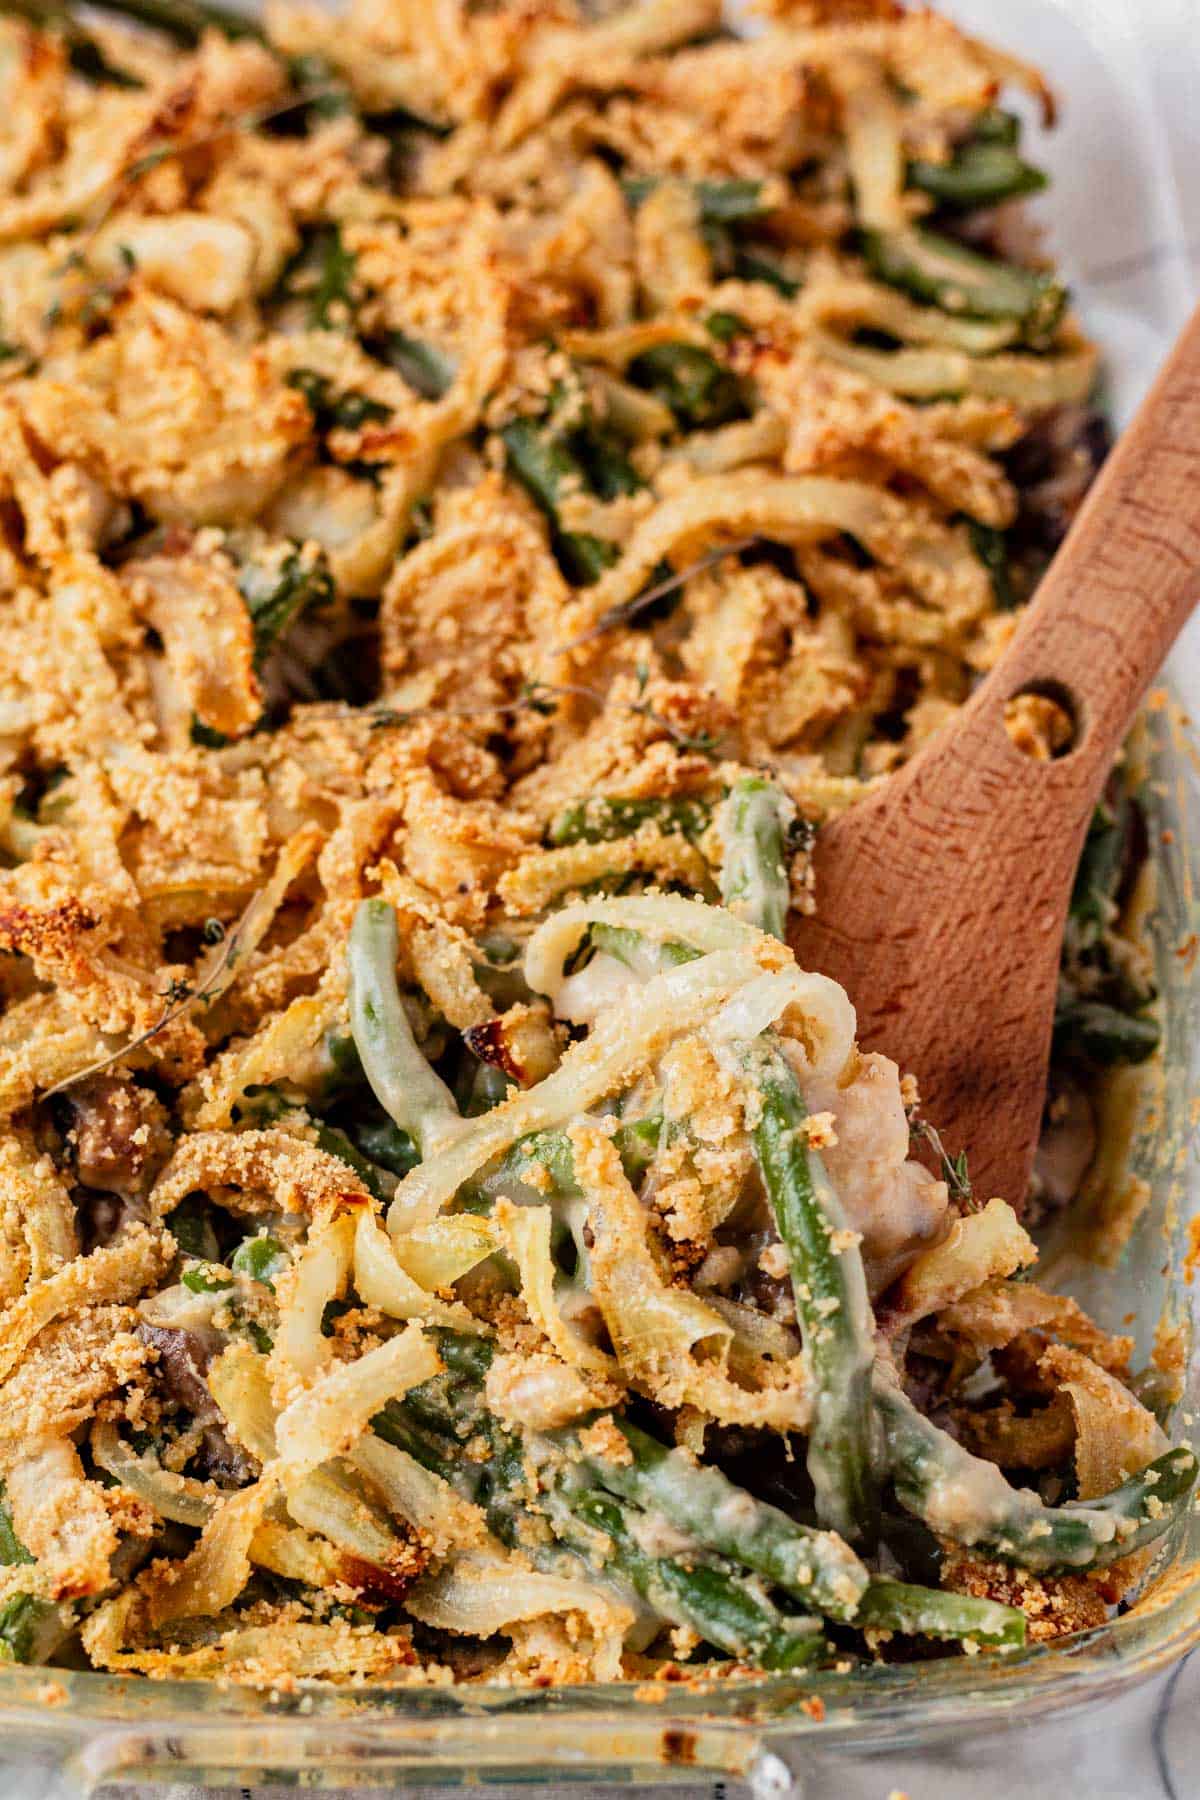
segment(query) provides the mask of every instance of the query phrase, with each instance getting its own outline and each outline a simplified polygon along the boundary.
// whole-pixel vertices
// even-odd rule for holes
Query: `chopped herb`
[[[357,390],[351,389],[335,395],[332,380],[312,369],[298,367],[286,376],[287,384],[301,393],[312,414],[316,428],[322,435],[334,429],[358,430],[368,422],[386,423],[392,417],[392,408]]]
[[[747,396],[739,378],[705,350],[689,344],[663,344],[646,351],[631,363],[628,373],[634,383],[655,393],[671,410],[682,430],[708,429],[748,416]]]
[[[731,311],[718,310],[709,314],[705,320],[705,327],[709,334],[721,343],[729,343],[739,336],[746,335],[750,332],[751,328],[741,316]]]
[[[544,717],[553,717],[558,709],[558,701],[550,684],[528,680],[523,682],[518,695],[519,702],[526,709]]]
[[[303,301],[307,309],[307,323],[311,328],[340,329],[350,326],[356,311],[354,288],[356,257],[344,248],[337,224],[324,224],[309,230],[299,250],[289,263],[281,278],[278,293],[283,301]]]
[[[17,1535],[13,1525],[11,1510],[7,1500],[5,1485],[0,1480],[0,1564],[7,1566],[32,1564],[35,1560]]]
[[[182,1285],[194,1293],[210,1294],[224,1291],[234,1285],[233,1278],[223,1267],[208,1262],[186,1269],[181,1276]]]
[[[292,545],[282,560],[274,564],[247,562],[240,572],[238,586],[254,624],[256,661],[261,664],[273,646],[302,614],[330,605],[336,592],[324,553],[313,554],[310,548]]]
[[[914,1108],[908,1111],[909,1134],[914,1141],[923,1140],[929,1144],[938,1162],[940,1175],[947,1185],[951,1200],[967,1211],[973,1212],[979,1209],[969,1174],[967,1153],[964,1149],[952,1158],[946,1149],[938,1131],[920,1116]]]

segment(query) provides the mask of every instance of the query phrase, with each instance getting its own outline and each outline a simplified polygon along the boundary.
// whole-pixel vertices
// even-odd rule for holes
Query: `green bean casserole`
[[[1164,1340],[1151,1363],[1037,1280],[1032,1230],[1071,1207],[1106,1154],[1106,1119],[1158,1042],[1153,978],[1138,930],[1150,874],[1136,780],[1116,777],[1091,828],[1069,918],[1046,1134],[1030,1194],[981,1195],[920,1110],[919,1074],[857,1047],[850,1000],[788,949],[788,915],[814,908],[813,838],[937,733],[999,656],[1105,451],[1096,357],[1022,209],[1045,179],[1023,156],[1016,104],[1054,111],[1038,73],[933,15],[886,0],[781,0],[729,22],[716,0],[353,0],[340,15],[281,0],[258,22],[189,0],[16,0],[0,21],[0,1654],[9,1660],[265,1684],[682,1681],[962,1652],[995,1655],[1102,1623],[1136,1586],[1192,1490],[1196,1460],[1163,1430],[1180,1387],[1177,1349]],[[1052,700],[1026,695],[1007,720],[1023,749],[1052,756],[1065,724]]]

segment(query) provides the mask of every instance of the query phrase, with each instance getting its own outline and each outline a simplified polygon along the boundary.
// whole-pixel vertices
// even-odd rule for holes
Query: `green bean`
[[[702,1465],[681,1449],[670,1449],[625,1419],[614,1417],[612,1421],[633,1454],[630,1462],[585,1454],[582,1467],[606,1489],[650,1512],[656,1512],[706,1548],[748,1566],[824,1615],[857,1623],[856,1608],[867,1585],[867,1571],[847,1544],[838,1535],[800,1525],[779,1509],[753,1497],[715,1467]],[[563,1435],[578,1451],[578,1437]]]
[[[58,1606],[25,1593],[16,1593],[0,1606],[0,1662],[37,1663],[46,1661],[62,1643],[70,1628]],[[35,1560],[15,1531],[4,1484],[0,1481],[0,1563],[6,1566],[31,1565]]]
[[[523,416],[509,422],[501,431],[511,466],[540,506],[549,514],[556,515],[561,488],[572,481],[582,486],[582,468],[558,436],[534,419]]]
[[[828,1651],[814,1620],[784,1616],[745,1575],[694,1557],[667,1557],[645,1547],[651,1519],[615,1496],[580,1482],[577,1470],[551,1477],[549,1489],[536,1496],[529,1493],[529,1477],[521,1440],[480,1409],[456,1418],[442,1377],[423,1385],[400,1402],[392,1402],[372,1422],[377,1433],[405,1450],[484,1507],[490,1528],[507,1543],[520,1542],[520,1522],[534,1500],[561,1542],[594,1561],[599,1533],[606,1539],[606,1569],[627,1581],[665,1621],[690,1627],[715,1648],[766,1668],[783,1669],[809,1664]],[[481,1433],[489,1440],[490,1456],[474,1464],[454,1451],[464,1435]],[[468,1382],[481,1380],[491,1349],[472,1347],[460,1371]],[[442,1342],[443,1354],[457,1355],[457,1346]]]
[[[765,932],[785,940],[790,898],[790,885],[785,846],[786,830],[795,809],[774,783],[759,777],[743,777],[736,782],[723,808],[721,820],[724,850],[721,878],[722,901],[728,909]]]
[[[975,141],[1003,145],[1013,148],[1019,146],[1022,128],[1020,119],[1016,114],[997,107],[989,107],[978,115],[973,123],[972,136]]]
[[[34,1559],[16,1533],[13,1523],[11,1509],[8,1503],[5,1484],[0,1480],[0,1564],[7,1566],[32,1564]]]
[[[942,1536],[1036,1572],[1097,1567],[1118,1559],[1162,1536],[1183,1510],[1196,1480],[1197,1460],[1189,1448],[1173,1448],[1105,1497],[1056,1507],[1045,1506],[1033,1491],[1012,1487],[994,1464],[975,1457],[918,1411],[888,1371],[879,1370],[874,1383],[876,1405],[883,1424],[887,1460],[899,1502]]]
[[[355,1148],[375,1166],[398,1177],[403,1177],[422,1160],[411,1135],[399,1128],[393,1120],[386,1116],[376,1119],[352,1120],[347,1133]]]
[[[722,181],[699,181],[691,185],[697,204],[700,221],[705,225],[727,225],[743,223],[761,217],[766,210],[762,201],[762,183],[752,179],[731,179]],[[641,205],[659,185],[658,177],[642,177],[623,180],[622,187],[628,202],[635,208]]]
[[[273,1276],[289,1265],[291,1259],[281,1243],[267,1233],[245,1239],[233,1254],[230,1263],[231,1270],[244,1274],[274,1292]]]
[[[960,145],[950,160],[942,163],[918,159],[908,165],[908,185],[931,196],[942,206],[962,210],[995,205],[1012,198],[1042,191],[1049,184],[1046,175],[1039,169],[1025,162],[1013,146],[974,139]]]
[[[787,298],[793,298],[800,290],[802,283],[788,275],[775,260],[739,245],[734,252],[734,274],[737,279],[749,282],[760,282],[769,286]]]
[[[567,1428],[522,1443],[481,1407],[481,1388],[494,1352],[489,1341],[441,1330],[436,1336],[447,1372],[387,1408],[374,1422],[374,1429],[486,1507],[492,1528],[509,1541],[519,1541],[518,1524],[530,1480],[528,1450],[546,1495],[544,1505],[555,1531],[574,1548],[588,1548],[572,1522],[581,1519],[612,1536],[601,1510],[610,1499],[626,1502],[625,1525],[657,1516],[694,1541],[697,1551],[676,1559],[686,1569],[705,1568],[698,1590],[682,1582],[683,1596],[697,1606],[711,1600],[709,1572],[734,1582],[734,1595],[718,1580],[715,1613],[702,1625],[677,1611],[679,1575],[666,1574],[667,1592],[655,1590],[649,1570],[640,1579],[627,1560],[631,1548],[623,1540],[616,1545],[616,1568],[664,1617],[691,1624],[718,1647],[746,1653],[716,1634],[731,1605],[740,1618],[746,1592],[742,1572],[753,1571],[822,1614],[857,1627],[1014,1647],[1024,1641],[1024,1615],[992,1602],[868,1576],[852,1549],[835,1535],[806,1527],[740,1488],[715,1467],[698,1464],[679,1449],[670,1449],[624,1418],[610,1417],[632,1452],[632,1462],[584,1451],[578,1430]],[[483,1463],[455,1456],[452,1445],[480,1432],[488,1439],[492,1453]],[[754,1605],[760,1608],[764,1597],[753,1590]],[[743,1617],[743,1645],[751,1634]]]
[[[871,1372],[873,1364],[873,1325],[861,1256],[816,1153],[809,1148],[805,1134],[806,1110],[795,1075],[778,1047],[765,1037],[744,1049],[748,1073],[761,1098],[760,1116],[751,1133],[753,1152],[788,1259],[805,1351],[815,1390],[807,1463],[816,1494],[818,1518],[852,1541],[874,1539],[877,1513],[872,1438]]]
[[[529,417],[519,417],[502,428],[500,435],[506,447],[509,467],[549,518],[553,527],[555,549],[569,579],[579,586],[592,583],[617,559],[614,545],[592,534],[564,531],[559,523],[558,508],[564,489],[585,492],[587,485],[582,464],[553,430]]]
[[[451,1093],[419,1050],[398,992],[396,972],[398,933],[395,910],[383,899],[368,899],[359,903],[350,934],[348,950],[350,1019],[352,1032],[369,1085],[386,1112],[415,1141],[423,1156],[448,1141],[462,1126]]]
[[[747,416],[746,396],[739,378],[707,351],[690,344],[661,344],[644,352],[630,363],[628,373],[631,381],[655,393],[670,409],[683,431],[712,428]]]
[[[26,1594],[18,1594],[9,1598],[0,1608],[0,1660],[26,1664],[43,1663],[58,1650],[70,1631],[59,1607],[48,1601]]]
[[[674,1624],[690,1627],[706,1642],[725,1653],[766,1669],[781,1670],[809,1665],[826,1655],[828,1646],[813,1618],[784,1616],[747,1579],[688,1554],[675,1558],[647,1548],[651,1525],[650,1517],[611,1495],[591,1489],[575,1492],[565,1483],[556,1489],[546,1510],[552,1526],[563,1541],[586,1554],[592,1543],[589,1533],[601,1533],[610,1545],[608,1566],[627,1580],[657,1613]],[[576,1520],[588,1529],[581,1533],[574,1526]]]
[[[357,257],[345,248],[338,224],[322,224],[305,232],[300,248],[289,262],[280,279],[277,294],[283,300],[302,301],[306,308],[308,326],[313,329],[336,329],[351,322],[357,309],[354,286],[357,264]]]
[[[1052,276],[992,259],[940,234],[916,227],[892,233],[863,232],[862,241],[868,264],[877,278],[951,314],[1018,321],[1030,343],[1045,342],[1057,324],[1066,305],[1066,290]]]
[[[872,1579],[862,1596],[852,1623],[858,1628],[959,1641],[968,1640],[997,1647],[1020,1648],[1026,1640],[1026,1616],[1021,1610],[992,1601],[877,1577]]]
[[[356,430],[369,423],[386,423],[392,416],[392,408],[356,389],[350,389],[337,393],[332,379],[313,369],[297,367],[285,376],[286,384],[301,393],[312,415],[316,430],[323,435],[336,428]]]
[[[361,1153],[343,1129],[322,1123],[317,1128],[317,1147],[323,1152],[336,1158],[350,1168],[370,1194],[385,1203],[394,1196],[396,1183],[389,1172]]]
[[[639,491],[644,484],[628,457],[624,442],[615,430],[590,415],[582,426],[571,435],[571,446],[583,467],[589,487],[603,500],[607,501]]]
[[[432,346],[395,328],[380,337],[367,340],[365,347],[372,356],[398,372],[419,397],[432,401],[440,399],[449,389],[455,378],[456,369],[451,359]]]
[[[460,1489],[464,1472],[471,1473],[461,1454],[460,1446],[453,1440],[417,1422],[402,1402],[391,1400],[371,1421],[371,1430],[386,1442],[404,1451],[423,1466]]]
[[[789,1669],[823,1655],[827,1648],[812,1620],[783,1616],[749,1579],[695,1553],[671,1557],[646,1549],[653,1511],[686,1530],[690,1528],[670,1513],[663,1490],[678,1493],[675,1455],[623,1420],[615,1420],[647,1472],[649,1504],[643,1511],[615,1490],[603,1493],[591,1483],[613,1475],[613,1465],[581,1457],[576,1432],[538,1440],[543,1453],[534,1455],[545,1491],[537,1498],[558,1538],[586,1555],[597,1549],[591,1532],[603,1532],[610,1542],[610,1568],[632,1585],[655,1611],[677,1625],[690,1625],[708,1644],[771,1669]],[[387,1409],[392,1417],[414,1411],[422,1414],[403,1446],[420,1459],[436,1456],[449,1468],[451,1461],[420,1433],[485,1433],[494,1452],[480,1468],[477,1496],[488,1506],[489,1525],[503,1537],[513,1537],[529,1475],[521,1442],[476,1403],[455,1419],[446,1377],[437,1377]],[[820,1544],[810,1585],[803,1582],[804,1550],[787,1551],[786,1532],[791,1520],[746,1495],[717,1471],[696,1471],[705,1485],[702,1496],[688,1484],[686,1510],[700,1499],[700,1517],[726,1541],[737,1540],[734,1561],[747,1562],[740,1538],[747,1534],[766,1557],[792,1573],[810,1603],[824,1590],[837,1599],[838,1583],[826,1553],[837,1541]],[[493,1353],[486,1341],[440,1331],[436,1342],[450,1376],[450,1391],[477,1395]],[[843,1604],[865,1585],[865,1571],[843,1543],[839,1550],[846,1572]],[[757,1524],[748,1533],[734,1526],[734,1506],[745,1520],[750,1509]],[[712,1535],[703,1538],[702,1550],[721,1547]]]
[[[1059,1002],[1054,1019],[1054,1055],[1060,1059],[1074,1054],[1106,1067],[1121,1064],[1140,1064],[1153,1056],[1161,1040],[1160,1026],[1154,1018],[1098,1001],[1078,999]]]
[[[549,827],[547,838],[550,845],[561,846],[582,842],[595,843],[617,840],[635,834],[644,824],[651,824],[664,833],[678,833],[693,842],[703,834],[711,820],[711,807],[707,802],[687,797],[631,799],[598,796],[574,802],[557,815]]]
[[[255,643],[255,662],[260,665],[274,645],[303,614],[330,606],[335,598],[334,584],[324,553],[313,554],[309,548],[292,545],[282,561],[268,566],[251,561],[243,565],[238,576],[238,587],[253,622]]]
[[[266,42],[261,24],[253,14],[216,4],[211,0],[93,0],[98,10],[113,13],[162,32],[184,47],[195,47],[207,29],[215,29],[230,39],[251,38]],[[54,29],[63,8],[35,0],[11,0],[8,9],[49,29]]]
[[[663,971],[697,959],[701,953],[692,946],[677,940],[654,941],[637,929],[595,922],[590,926],[588,935],[590,944],[597,953],[608,954],[645,979]]]
[[[576,1178],[572,1146],[565,1133],[546,1129],[521,1138],[491,1166],[458,1190],[457,1205],[461,1211],[489,1212],[496,1198],[516,1186],[526,1185],[541,1197],[573,1201],[583,1196]],[[659,1114],[644,1119],[620,1122],[612,1135],[628,1179],[637,1185],[662,1141],[663,1121]]]
[[[989,573],[995,602],[1001,610],[1012,611],[1018,603],[1012,582],[1006,533],[997,528],[985,525],[975,520],[968,520],[968,533],[974,553]]]
[[[1103,800],[1094,810],[1076,873],[1069,909],[1071,918],[1086,926],[1105,927],[1115,915],[1115,897],[1124,864],[1131,820],[1132,805],[1127,795],[1121,791],[1114,806]]]

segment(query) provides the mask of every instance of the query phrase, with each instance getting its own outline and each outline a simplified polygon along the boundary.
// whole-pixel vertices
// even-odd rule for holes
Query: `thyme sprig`
[[[205,131],[194,136],[171,139],[141,154],[115,173],[108,197],[100,206],[82,235],[82,251],[76,253],[85,257],[99,232],[134,184],[144,176],[170,159],[217,142],[231,132],[254,131],[301,106],[326,99],[342,90],[326,84],[308,88],[299,87],[288,90],[284,97],[268,106],[230,115]]]
[[[623,604],[607,609],[593,626],[555,648],[554,654],[562,654],[594,640],[611,631],[630,624],[646,610],[682,587],[688,580],[714,566],[728,556],[739,554],[752,546],[757,541],[753,536],[719,547]]]
[[[914,1142],[926,1142],[937,1160],[941,1177],[946,1181],[951,1200],[963,1211],[975,1212],[981,1209],[981,1204],[975,1196],[969,1173],[967,1153],[964,1149],[956,1157],[951,1157],[935,1127],[920,1116],[917,1106],[905,1110],[911,1138]]]
[[[525,681],[513,700],[487,705],[465,706],[425,706],[408,709],[397,709],[386,705],[344,709],[357,717],[365,711],[371,731],[399,727],[421,719],[454,718],[504,718],[519,712],[531,712],[543,717],[553,717],[560,699],[573,696],[587,699],[603,710],[608,697],[598,689],[584,684],[557,683],[531,679]],[[620,710],[645,719],[663,731],[681,749],[712,758],[718,754],[722,741],[719,735],[706,729],[691,731],[677,725],[654,707],[646,698],[623,704]],[[646,677],[645,667],[639,667],[639,692],[644,692]]]
[[[217,941],[209,936],[209,926],[217,921],[206,921],[205,938],[219,954],[209,958],[208,967],[196,982],[172,975],[159,997],[164,1001],[164,1011],[153,1025],[104,1057],[65,1077],[43,1093],[40,1099],[45,1100],[88,1078],[105,1071],[132,1054],[159,1035],[172,1023],[197,1005],[211,1005],[224,994],[231,982],[246,924],[263,891],[256,889],[235,923]]]

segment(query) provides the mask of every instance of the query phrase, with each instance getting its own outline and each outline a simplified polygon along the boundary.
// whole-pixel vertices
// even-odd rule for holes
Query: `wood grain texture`
[[[1074,873],[1091,812],[1144,692],[1200,595],[1200,315],[1198,310],[1137,418],[1114,451],[1001,661],[952,723],[867,800],[822,831],[816,851],[818,914],[796,921],[793,942],[802,965],[827,972],[845,985],[858,1010],[860,1043],[889,1054],[919,1078],[924,1115],[939,1128],[951,1154],[967,1149],[977,1194],[1000,1194],[1019,1206],[1028,1182],[1044,1102],[1061,940]],[[1077,724],[1072,748],[1053,762],[1036,762],[1016,749],[1003,726],[1005,703],[1029,685],[1049,683],[1072,696]]]

